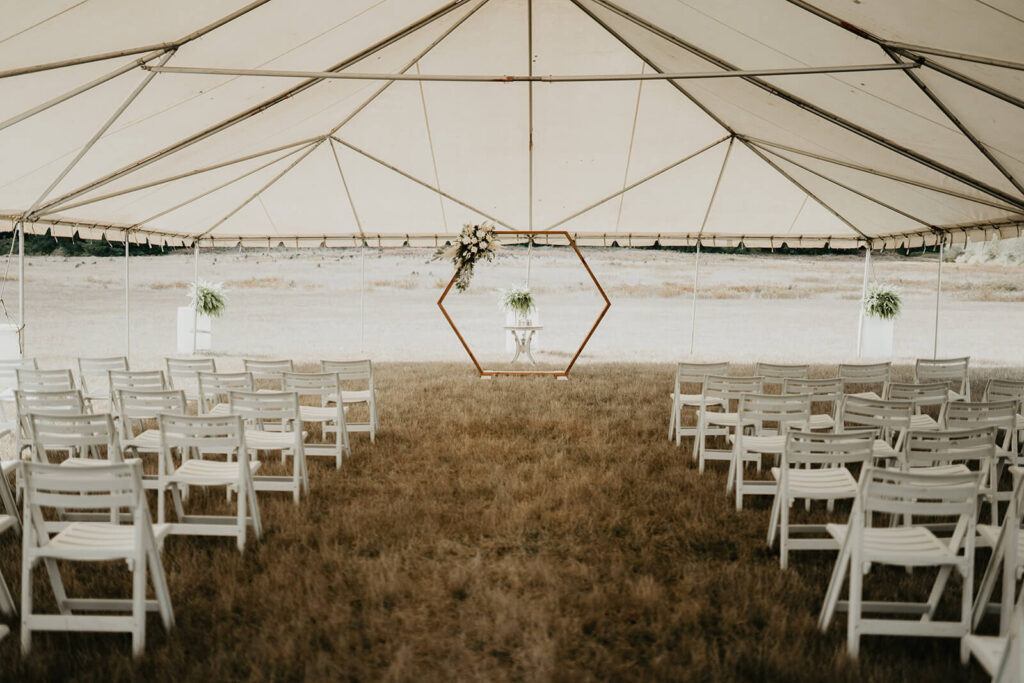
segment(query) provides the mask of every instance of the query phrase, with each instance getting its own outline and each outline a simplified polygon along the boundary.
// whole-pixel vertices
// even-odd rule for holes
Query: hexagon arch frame
[[[577,360],[610,307],[610,300],[584,258],[572,236],[566,231],[534,230],[522,230],[509,229],[495,231],[495,235],[526,235],[531,237],[536,235],[553,236],[563,236],[580,261],[605,303],[603,307],[586,336],[563,370],[490,370],[483,368],[445,308],[443,303],[455,283],[457,273],[453,275],[437,302],[438,306],[472,361],[482,379],[505,375],[512,376],[536,376],[550,375],[560,379],[568,379],[568,375]]]

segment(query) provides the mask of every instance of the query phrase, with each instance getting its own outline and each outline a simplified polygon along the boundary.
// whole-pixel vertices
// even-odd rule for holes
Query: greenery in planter
[[[899,315],[902,304],[902,298],[898,288],[892,285],[876,282],[871,282],[863,301],[864,310],[867,315],[887,320],[893,319]]]
[[[189,295],[191,300],[191,305],[200,314],[212,317],[220,317],[226,306],[226,298],[223,292],[223,283],[213,283],[199,280],[198,287],[194,284],[190,285]]]
[[[529,288],[523,286],[521,287],[513,287],[506,290],[501,290],[501,297],[500,301],[503,308],[513,312],[520,318],[527,318],[536,308],[535,300]]]

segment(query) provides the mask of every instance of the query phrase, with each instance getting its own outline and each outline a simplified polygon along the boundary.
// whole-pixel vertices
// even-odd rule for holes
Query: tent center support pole
[[[868,243],[865,254],[864,268],[862,286],[862,294],[859,309],[858,325],[857,344],[857,357],[862,358],[862,339],[864,319],[864,307],[863,302],[867,295],[867,291],[871,260],[871,245]]]
[[[192,347],[192,354],[194,357],[197,353],[198,329],[198,307],[199,269],[199,242],[198,239],[194,242],[194,287],[193,291],[196,299],[193,303],[193,324]]]
[[[25,343],[25,228],[24,219],[18,223],[18,312],[19,310],[18,326],[20,353],[24,356],[26,346]]]
[[[131,326],[130,303],[130,262],[129,237],[126,231],[125,236],[124,254],[125,258],[124,264],[125,308],[125,357],[129,359],[131,348]]]
[[[694,278],[693,293],[691,305],[691,331],[689,351],[689,355],[693,356],[695,341],[695,331],[697,298],[698,294],[699,276],[700,248],[700,242],[698,239],[696,247],[694,270]]]
[[[528,226],[530,230],[534,230],[533,200],[534,194],[534,92],[534,85],[532,79],[527,83],[528,97]],[[532,24],[533,8],[533,0],[527,0],[527,36],[528,58],[528,75],[533,77],[533,28]]]
[[[361,243],[360,252],[361,266],[360,281],[360,354],[364,353],[365,349],[365,240]]]
[[[933,359],[937,358],[937,352],[939,340],[939,323],[941,292],[942,265],[944,254],[944,235],[939,245],[939,256],[937,274],[935,312],[934,332],[933,347]]]

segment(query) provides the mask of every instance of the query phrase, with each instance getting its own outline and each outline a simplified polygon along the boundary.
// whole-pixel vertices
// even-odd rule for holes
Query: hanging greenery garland
[[[466,291],[470,284],[475,264],[481,259],[489,261],[493,260],[495,252],[500,246],[500,242],[495,234],[495,227],[487,223],[476,225],[465,224],[456,243],[447,248],[439,248],[435,254],[434,259],[438,260],[442,259],[451,260],[456,269],[455,286],[460,292]]]

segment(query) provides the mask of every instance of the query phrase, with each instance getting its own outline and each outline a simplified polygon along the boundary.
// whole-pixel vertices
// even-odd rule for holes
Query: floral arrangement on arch
[[[226,307],[227,302],[223,290],[223,284],[200,280],[198,284],[194,283],[189,285],[189,295],[191,302],[191,307],[196,310],[199,314],[211,317],[220,317]]]
[[[464,225],[459,237],[450,247],[438,249],[434,258],[451,260],[456,269],[455,280],[455,286],[461,292],[466,291],[470,284],[475,264],[482,259],[489,261],[493,260],[495,252],[500,246],[500,242],[495,234],[495,227],[485,222],[478,225]]]

